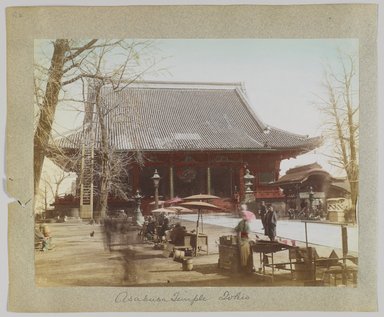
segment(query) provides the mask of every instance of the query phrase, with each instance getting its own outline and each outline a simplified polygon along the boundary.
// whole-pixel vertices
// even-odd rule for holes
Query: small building
[[[247,168],[255,178],[251,189],[254,199],[283,199],[278,183],[274,186],[268,185],[279,178],[280,162],[305,153],[319,146],[323,140],[319,137],[309,138],[266,125],[256,115],[241,84],[213,83],[139,82],[115,90],[110,86],[102,86],[99,96],[105,113],[104,123],[108,129],[107,138],[111,148],[124,157],[134,158],[124,167],[124,189],[127,197],[131,197],[139,189],[146,201],[153,200],[154,188],[151,178],[156,168],[161,177],[159,193],[163,200],[201,193],[208,193],[221,197],[224,206],[232,206],[238,194],[242,201],[245,196],[244,174]],[[63,167],[77,173],[79,177],[78,191],[80,198],[81,217],[87,217],[84,206],[92,204],[88,198],[94,194],[84,193],[91,186],[98,188],[98,182],[92,162],[99,160],[101,137],[99,122],[95,108],[95,94],[90,90],[85,108],[84,128],[68,136],[56,139],[52,145],[50,157]],[[68,158],[82,152],[82,164],[70,164],[56,154],[58,147]],[[111,195],[110,200],[111,205],[115,196]],[[142,206],[146,210],[146,202]]]
[[[331,198],[347,198],[350,194],[348,183],[345,178],[334,178],[317,163],[311,163],[313,164],[304,165],[289,169],[286,173],[276,181],[270,184],[273,186],[277,185],[282,188],[285,199],[287,213],[289,209],[299,211],[305,208],[309,208],[310,204],[313,204],[312,209],[322,209],[325,213],[327,210],[327,200]]]

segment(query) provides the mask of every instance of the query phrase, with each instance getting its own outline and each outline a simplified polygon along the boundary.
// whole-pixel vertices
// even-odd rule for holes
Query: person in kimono
[[[252,272],[253,268],[253,252],[252,252],[249,238],[250,232],[250,226],[249,224],[251,220],[255,219],[255,215],[251,212],[246,210],[246,206],[243,205],[241,212],[242,219],[235,228],[236,233],[237,231],[238,242],[240,257],[240,264],[242,271],[247,273]]]

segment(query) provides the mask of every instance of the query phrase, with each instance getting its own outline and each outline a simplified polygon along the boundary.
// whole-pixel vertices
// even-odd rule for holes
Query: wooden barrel
[[[185,254],[185,252],[181,250],[174,250],[174,255],[173,260],[178,262],[182,262],[184,258]]]
[[[313,265],[312,267],[311,263],[308,263],[302,262],[304,263],[296,263],[295,266],[295,274],[296,280],[312,280],[313,278]]]
[[[193,260],[191,259],[184,259],[183,262],[182,267],[184,271],[192,271],[193,267]]]

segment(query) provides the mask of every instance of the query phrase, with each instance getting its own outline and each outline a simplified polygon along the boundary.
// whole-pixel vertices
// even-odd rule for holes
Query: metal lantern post
[[[235,213],[238,214],[239,212],[240,199],[240,195],[237,189],[237,186],[235,186],[234,193],[235,209]]]
[[[312,186],[310,186],[309,189],[309,194],[308,194],[310,205],[310,213],[313,213],[313,206],[314,198],[314,194]]]
[[[156,168],[154,174],[152,177],[153,182],[155,189],[155,209],[158,209],[159,207],[159,192],[158,194],[159,183],[161,178],[158,173]]]

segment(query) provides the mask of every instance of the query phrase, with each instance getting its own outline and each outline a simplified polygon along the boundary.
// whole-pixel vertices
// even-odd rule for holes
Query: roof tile
[[[319,145],[320,138],[309,138],[305,136],[293,134],[276,128],[270,128],[269,133],[264,133],[265,126],[257,117],[251,108],[243,91],[236,85],[229,86],[201,85],[152,85],[148,86],[136,84],[114,92],[111,87],[102,87],[102,102],[104,107],[109,110],[105,122],[109,130],[110,145],[117,150],[144,150],[148,151],[197,150],[250,150],[291,148],[312,149]],[[83,132],[81,131],[55,141],[61,148],[77,148],[82,144]],[[100,141],[99,125],[95,119],[96,149]]]

